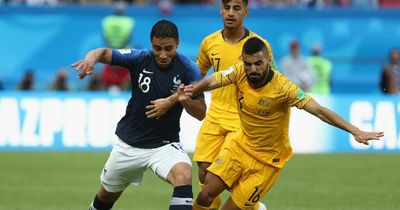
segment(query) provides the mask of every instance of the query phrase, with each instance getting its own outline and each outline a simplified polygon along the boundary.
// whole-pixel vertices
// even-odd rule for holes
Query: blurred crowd
[[[318,8],[345,7],[368,7],[372,8],[379,7],[400,7],[400,1],[396,0],[249,0],[249,5],[252,7],[314,7]],[[13,4],[40,5],[52,5],[75,4],[112,4],[118,1],[123,1],[121,0],[0,0],[0,4]],[[218,4],[221,2],[218,0],[122,0],[129,4],[141,5],[146,4],[146,5],[155,4],[162,4],[167,2],[174,4]]]
[[[302,89],[309,93],[322,94],[327,94],[331,93],[331,87],[332,83],[331,79],[333,64],[330,60],[323,55],[323,48],[321,43],[314,43],[310,50],[310,55],[302,55],[300,50],[301,46],[298,40],[293,40],[288,44],[289,53],[276,62],[281,72]],[[68,81],[70,69],[64,68],[58,69],[53,79],[45,89],[52,91],[71,91],[75,90],[98,91],[120,92],[130,90],[131,84],[129,73],[127,69],[121,67],[108,65],[104,65],[99,67],[91,77],[84,81],[85,85],[81,87],[71,87]],[[383,62],[379,80],[381,92],[385,94],[400,94],[400,48],[393,48],[389,51],[387,60]],[[22,91],[43,90],[43,87],[37,88],[38,83],[35,79],[35,70],[31,69],[27,69],[15,88]],[[1,78],[0,79],[0,90],[2,89]]]
[[[321,94],[329,94],[331,90],[331,76],[333,64],[329,59],[323,56],[323,43],[314,43],[309,51],[309,55],[301,55],[301,43],[297,40],[292,40],[288,46],[288,54],[284,56],[278,61],[276,61],[280,71],[306,92]],[[99,69],[87,80],[85,85],[80,87],[70,87],[68,68],[64,67],[57,70],[52,81],[47,84],[38,84],[35,78],[35,69],[27,69],[15,88],[22,91],[39,90],[64,91],[78,90],[99,91],[109,91],[116,92],[129,90],[131,86],[129,71],[121,67],[106,65],[98,65]],[[101,23],[103,37],[105,46],[112,49],[135,48],[142,48],[139,46],[132,46],[132,35],[135,25],[135,19],[124,14],[127,3],[135,3],[146,0],[128,1],[122,1],[114,2],[110,0],[93,1],[87,0],[0,0],[7,3],[46,4],[75,3],[116,3],[114,13],[104,17]],[[254,4],[279,7],[290,6],[340,7],[346,7],[351,5],[366,6],[374,6],[385,1],[371,0],[248,0]],[[380,75],[380,90],[386,94],[400,94],[400,52],[398,48],[392,48],[389,52],[387,61],[382,62],[382,67]],[[192,0],[174,0],[180,3],[196,3]],[[0,90],[4,88],[1,76],[0,78]],[[206,2],[209,3],[215,0],[202,0],[202,3]]]

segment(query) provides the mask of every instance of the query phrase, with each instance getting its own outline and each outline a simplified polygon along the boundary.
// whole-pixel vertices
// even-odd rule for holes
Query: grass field
[[[340,154],[306,155],[295,154],[293,158],[287,164],[276,184],[263,200],[271,210],[400,210],[400,154]],[[99,182],[99,174],[104,163],[108,156],[108,152],[0,152],[0,210],[86,210],[98,188]],[[161,210],[168,209],[168,204],[171,193],[171,187],[150,173],[146,173],[142,187],[130,186],[115,206],[113,210]],[[194,193],[198,192],[197,184],[194,184]],[[193,182],[197,182],[196,176]]]

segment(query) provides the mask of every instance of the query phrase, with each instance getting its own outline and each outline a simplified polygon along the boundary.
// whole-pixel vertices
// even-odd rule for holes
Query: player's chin
[[[170,66],[171,62],[163,62],[159,61],[161,62],[157,62],[158,66],[161,68],[166,68]]]
[[[233,20],[225,20],[224,23],[225,27],[231,28],[235,28],[237,25],[237,21]]]
[[[258,84],[263,80],[259,77],[249,77],[247,78],[250,83],[253,84]]]

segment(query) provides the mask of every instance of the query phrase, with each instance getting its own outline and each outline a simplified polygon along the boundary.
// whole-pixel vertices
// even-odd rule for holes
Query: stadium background
[[[69,74],[69,82],[74,91],[64,93],[47,91],[48,86],[59,68],[67,66],[83,56],[90,49],[104,46],[100,25],[102,18],[114,12],[111,5],[76,5],[48,6],[0,5],[0,77],[6,89],[0,91],[0,181],[3,188],[0,192],[0,209],[85,209],[97,188],[97,177],[111,147],[116,122],[123,113],[129,93],[87,92],[83,90],[87,81],[77,81],[72,68]],[[246,27],[266,38],[271,44],[276,60],[287,54],[288,42],[295,37],[301,42],[303,55],[308,55],[312,44],[317,41],[323,43],[323,54],[333,61],[332,95],[314,95],[322,104],[332,109],[349,121],[363,129],[385,131],[386,137],[368,147],[355,144],[347,133],[323,124],[315,118],[295,109],[292,118],[290,134],[295,156],[266,200],[271,209],[397,209],[400,205],[399,199],[400,167],[398,154],[400,150],[400,109],[399,96],[382,95],[378,87],[381,69],[390,48],[400,45],[400,10],[391,8],[302,9],[286,8],[253,8],[245,22]],[[158,6],[129,6],[126,14],[135,18],[136,24],[133,35],[133,45],[149,48],[149,31],[154,22],[162,18],[173,20],[179,26],[181,42],[178,51],[195,59],[201,41],[204,36],[222,27],[217,6],[184,6],[174,5],[170,13],[163,13]],[[129,190],[115,209],[166,209],[171,190],[163,183],[146,175],[145,186]],[[183,114],[181,135],[186,150],[193,151],[196,132],[200,123]],[[28,92],[15,91],[15,87],[25,70],[30,68],[35,70],[37,90]],[[159,207],[150,201],[149,194],[160,200]],[[140,207],[133,207],[135,202]]]

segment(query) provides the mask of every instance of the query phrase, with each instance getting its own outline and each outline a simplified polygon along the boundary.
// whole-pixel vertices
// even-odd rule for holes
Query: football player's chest
[[[241,61],[240,58],[240,54],[242,49],[242,45],[231,45],[224,44],[220,45],[217,45],[213,46],[209,49],[208,56],[215,70],[221,71],[227,69],[228,67]]]
[[[180,84],[183,82],[183,72],[174,69],[166,70],[162,70],[154,68],[144,67],[137,72],[136,78],[137,86],[143,94],[152,93],[159,93],[163,95],[169,95],[175,93]]]
[[[268,116],[272,113],[276,112],[282,108],[281,100],[281,96],[276,94],[270,89],[256,90],[249,88],[243,88],[239,91],[238,96],[239,104],[241,111],[251,114],[254,114],[262,116]]]

